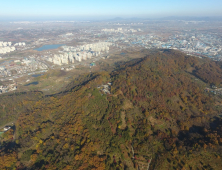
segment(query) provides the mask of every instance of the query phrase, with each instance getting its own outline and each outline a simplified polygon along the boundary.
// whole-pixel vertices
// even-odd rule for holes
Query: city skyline
[[[173,16],[195,16],[199,17],[208,16],[222,16],[221,6],[222,2],[218,0],[207,1],[205,0],[199,0],[193,1],[189,0],[185,1],[171,0],[166,1],[162,0],[152,1],[154,0],[119,0],[121,1],[113,0],[101,0],[89,1],[91,0],[73,1],[68,0],[62,1],[55,1],[49,0],[45,1],[41,0],[37,1],[32,1],[22,0],[18,1],[14,0],[7,1],[1,2],[0,18],[3,19],[19,20],[28,19],[55,19],[57,18],[62,20],[66,18],[83,19],[107,19],[115,17],[132,18],[130,17],[149,18],[153,18]]]

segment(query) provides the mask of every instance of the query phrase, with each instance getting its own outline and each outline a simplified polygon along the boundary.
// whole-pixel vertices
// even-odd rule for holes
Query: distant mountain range
[[[176,20],[174,21],[178,20],[191,21],[222,21],[222,16],[220,17],[216,16],[218,17],[207,17],[209,16],[203,17],[187,16],[167,16],[169,17],[153,18],[139,18],[135,17],[131,18],[126,18],[118,17],[111,19],[106,20],[109,21],[114,21],[118,22],[123,21],[141,21],[139,22],[146,20],[154,21],[157,20],[159,21],[164,20]]]
[[[193,21],[222,21],[222,16],[220,17],[206,17],[208,16],[204,17],[199,17],[185,16],[179,16],[181,17],[177,16],[170,16],[168,17],[160,18],[160,20],[178,20]]]

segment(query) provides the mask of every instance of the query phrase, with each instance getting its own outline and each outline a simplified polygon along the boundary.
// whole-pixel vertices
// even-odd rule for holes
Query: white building
[[[8,126],[5,126],[4,129],[4,131],[7,131],[12,128]]]

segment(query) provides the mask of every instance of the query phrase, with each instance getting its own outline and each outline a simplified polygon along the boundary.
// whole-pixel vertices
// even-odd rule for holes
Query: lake
[[[37,85],[39,83],[37,82],[32,82],[23,86],[27,86],[32,85]]]
[[[52,44],[50,45],[44,45],[41,47],[34,49],[35,50],[40,51],[47,50],[56,49],[62,46],[64,46],[64,44]]]

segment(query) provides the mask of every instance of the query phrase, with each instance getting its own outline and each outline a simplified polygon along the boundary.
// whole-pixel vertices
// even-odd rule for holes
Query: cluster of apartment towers
[[[26,44],[23,42],[21,42],[14,44],[14,46],[12,46],[12,42],[6,42],[0,41],[0,54],[5,54],[9,52],[15,51],[16,50],[15,46],[25,46]]]
[[[100,43],[88,44],[77,47],[67,46],[63,46],[64,52],[60,54],[55,54],[54,57],[52,57],[48,58],[49,61],[55,63],[53,64],[60,65],[65,64],[74,63],[74,60],[76,60],[80,62],[83,60],[91,59],[92,56],[98,56],[102,53],[100,52],[108,52],[109,50],[109,46],[110,46],[113,44],[109,42],[98,42]]]

